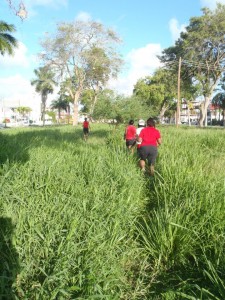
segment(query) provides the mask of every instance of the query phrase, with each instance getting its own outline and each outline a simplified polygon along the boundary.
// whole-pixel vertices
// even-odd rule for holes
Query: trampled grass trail
[[[60,127],[5,130],[0,133],[0,214],[0,260],[0,299],[61,299],[225,299],[224,207],[225,193],[225,130],[161,127],[163,140],[156,166],[157,171],[154,178],[144,178],[137,167],[136,157],[127,155],[123,139],[123,127],[111,128],[107,125],[92,125],[92,132],[87,142],[82,141],[82,129],[70,126]]]

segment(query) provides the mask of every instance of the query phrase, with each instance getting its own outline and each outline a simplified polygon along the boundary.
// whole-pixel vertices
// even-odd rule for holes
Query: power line
[[[184,64],[188,66],[190,65],[190,67],[194,66],[194,67],[208,70],[217,71],[223,71],[223,68],[225,71],[225,66],[224,68],[218,67],[216,67],[212,65],[208,65],[203,63],[191,61],[184,60],[183,63]]]
[[[225,65],[224,68],[215,67],[215,66],[210,64],[210,65],[207,66],[207,64],[202,62],[190,61],[186,60],[182,60],[182,64],[186,65],[186,66],[198,68],[214,71],[225,71]],[[168,66],[173,65],[177,65],[180,63],[176,60],[168,62],[164,63]]]

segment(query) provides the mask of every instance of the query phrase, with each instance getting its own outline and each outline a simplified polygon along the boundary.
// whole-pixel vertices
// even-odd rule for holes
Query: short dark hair
[[[129,125],[133,125],[134,124],[134,120],[131,119],[129,122]]]
[[[147,121],[147,126],[150,127],[155,127],[155,123],[154,119],[150,117]]]
[[[87,121],[87,117],[85,117],[84,120]]]

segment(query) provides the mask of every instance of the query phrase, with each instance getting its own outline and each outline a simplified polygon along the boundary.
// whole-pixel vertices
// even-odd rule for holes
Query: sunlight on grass
[[[1,214],[0,221],[10,220],[12,227],[10,235],[6,229],[2,232],[4,238],[1,246],[9,247],[8,255],[3,257],[3,265],[0,276],[0,297],[13,295],[20,299],[193,299],[223,299],[225,292],[223,281],[225,274],[224,202],[225,198],[224,173],[225,165],[225,132],[221,130],[207,130],[166,127],[160,128],[163,138],[163,145],[159,148],[155,178],[144,178],[138,168],[135,157],[127,155],[123,138],[123,127],[111,128],[107,125],[92,125],[92,131],[87,142],[82,140],[82,128],[73,128],[72,126],[7,130],[0,134],[1,188],[0,210]],[[15,266],[10,270],[6,268],[8,264]]]

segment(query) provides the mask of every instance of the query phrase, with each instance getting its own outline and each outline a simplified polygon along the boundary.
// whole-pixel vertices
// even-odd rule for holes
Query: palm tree
[[[57,109],[58,111],[58,122],[59,122],[61,115],[61,110],[63,110],[67,112],[68,108],[69,105],[67,100],[63,99],[62,100],[62,96],[61,98],[60,96],[58,100],[54,100],[51,105],[52,110],[53,109]]]
[[[21,116],[22,114],[22,117],[26,117],[24,116],[32,111],[33,110],[29,107],[19,106],[21,107],[17,107],[16,110]]]
[[[15,32],[16,30],[14,25],[6,23],[7,22],[1,21],[0,22],[0,51],[1,55],[5,55],[3,54],[7,53],[10,55],[14,54],[13,53],[14,48],[15,48],[18,46],[17,41],[10,33]]]
[[[35,91],[41,94],[41,119],[43,122],[43,127],[45,123],[46,101],[47,103],[47,100],[48,94],[52,94],[54,90],[53,86],[56,85],[57,85],[57,83],[54,79],[55,74],[54,73],[53,71],[48,68],[50,67],[45,66],[34,70],[35,76],[36,74],[36,79],[35,79],[31,81],[31,85],[32,85],[36,86]]]
[[[18,114],[22,116],[22,118],[25,118],[26,117],[29,125],[30,119],[29,121],[30,117],[30,112],[33,110],[29,107],[19,106],[21,107],[17,107],[16,110],[16,112],[20,113]]]

